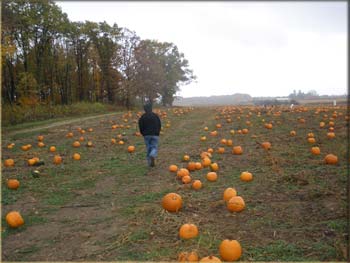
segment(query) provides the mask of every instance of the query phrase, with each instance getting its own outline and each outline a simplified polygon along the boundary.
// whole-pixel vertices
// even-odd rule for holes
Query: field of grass
[[[348,125],[346,107],[300,106],[293,109],[275,107],[271,110],[254,107],[233,107],[168,109],[156,111],[162,116],[163,131],[160,137],[159,155],[154,168],[146,167],[144,139],[135,135],[137,128],[137,112],[125,112],[93,119],[83,120],[41,130],[2,134],[2,162],[11,157],[15,162],[15,167],[2,167],[2,260],[10,261],[176,261],[180,252],[196,250],[200,258],[210,255],[220,257],[218,246],[225,239],[234,239],[240,242],[242,249],[241,261],[346,261],[348,237],[347,168],[349,164],[347,133]],[[172,164],[186,168],[188,163],[181,160],[185,154],[190,156],[190,161],[201,162],[200,154],[209,148],[215,149],[210,160],[219,164],[218,179],[215,183],[206,180],[207,168],[191,172],[192,180],[199,179],[204,186],[198,191],[191,189],[191,184],[184,184],[167,168]],[[229,187],[234,187],[247,204],[242,212],[229,212],[222,198],[223,191]],[[164,195],[173,191],[182,196],[183,206],[178,213],[169,213],[162,208],[161,201]],[[198,226],[199,234],[195,239],[183,240],[178,236],[179,227],[185,223],[193,223]],[[9,228],[5,220],[6,213],[13,210],[19,211],[26,223],[17,229]],[[222,138],[233,140],[233,145],[240,145],[243,149],[243,155],[232,155],[232,146],[221,145]],[[7,189],[6,182],[10,178],[18,178],[21,186],[16,190]],[[323,158],[330,152],[338,157],[337,165],[326,165]],[[255,178],[252,182],[244,182],[239,179],[242,171],[250,171]],[[27,160],[37,156],[46,164],[36,167],[28,166]],[[327,138],[330,120],[334,122],[335,139]],[[56,153],[63,157],[63,164],[55,165],[52,161]],[[321,155],[312,155],[310,151],[311,146],[320,146]],[[82,135],[85,139],[79,148],[72,147],[73,141],[78,140]],[[37,135],[43,135],[45,147],[38,148]],[[261,143],[265,141],[271,142],[271,150],[262,149]],[[307,141],[308,133],[313,133],[316,141],[313,145]],[[136,151],[130,154],[126,151],[129,145],[136,145]],[[72,160],[72,155],[76,152],[81,154],[81,161]],[[32,144],[31,150],[21,151],[21,145]],[[32,170],[39,170],[41,175],[37,178],[32,176]],[[222,154],[217,153],[218,147],[224,147],[226,151]],[[51,145],[57,146],[54,154],[48,150]],[[266,129],[264,123],[272,123],[273,129]],[[238,132],[245,128],[249,129],[247,135]],[[65,137],[68,132],[74,132],[73,138]],[[93,142],[93,147],[85,146],[88,140]],[[218,131],[218,136],[211,136],[210,131]],[[15,144],[11,150],[6,147],[11,143]],[[116,138],[117,144],[110,143],[112,138]],[[113,124],[118,124],[119,128],[111,129]],[[295,136],[290,135],[291,130],[297,131]],[[78,128],[85,129],[85,133],[78,132]],[[205,141],[200,140],[201,136],[207,136]],[[118,140],[123,140],[125,144],[119,145]],[[325,127],[319,128],[323,120]],[[302,117],[306,123],[299,122]],[[222,128],[215,127],[220,123]]]

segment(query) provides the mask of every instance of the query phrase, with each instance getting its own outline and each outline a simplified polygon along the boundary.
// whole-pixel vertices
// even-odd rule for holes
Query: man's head
[[[144,105],[144,109],[146,113],[148,113],[152,112],[152,104],[151,103],[147,103]]]

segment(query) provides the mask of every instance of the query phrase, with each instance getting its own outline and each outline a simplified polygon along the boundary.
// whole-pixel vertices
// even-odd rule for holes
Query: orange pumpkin
[[[192,184],[192,188],[196,190],[198,190],[202,188],[202,184],[200,180],[194,180]]]
[[[111,141],[112,144],[116,144],[116,139],[112,138]]]
[[[180,238],[185,239],[190,239],[196,237],[198,234],[198,229],[196,225],[189,223],[182,225],[179,230],[179,234]]]
[[[66,136],[67,138],[71,138],[75,135],[71,132],[70,132],[69,133],[68,132]]]
[[[240,176],[240,179],[243,181],[248,182],[253,180],[253,176],[250,172],[246,171],[244,172],[242,172]]]
[[[236,240],[229,240],[227,239],[222,241],[219,247],[220,254],[221,258],[225,261],[234,261],[238,260],[241,256],[242,252],[242,249],[240,243]]]
[[[218,135],[218,132],[217,131],[213,131],[209,133],[211,134],[210,135],[214,137]]]
[[[15,144],[13,143],[9,144],[7,146],[8,149],[12,149],[13,148]]]
[[[76,160],[80,160],[81,158],[80,154],[78,153],[74,153],[73,155],[73,159]]]
[[[74,141],[76,142],[73,142],[72,146],[73,144],[73,147],[77,148],[80,147],[80,142],[78,141]]]
[[[205,157],[202,161],[202,166],[204,167],[208,167],[211,163],[211,161],[209,157]]]
[[[212,157],[211,153],[207,152],[201,152],[200,156],[202,160],[203,159],[207,157],[210,158]]]
[[[265,126],[265,128],[270,129],[274,128],[273,127],[272,123],[266,123]]]
[[[206,136],[201,136],[200,141],[206,141],[207,137],[206,139]]]
[[[79,139],[79,141],[83,142],[85,140],[84,137],[81,136]]]
[[[320,148],[318,147],[312,147],[311,149],[311,153],[315,155],[320,155]]]
[[[242,128],[242,133],[244,134],[248,134],[249,130],[248,132],[248,129],[244,128],[243,130]]]
[[[215,172],[211,172],[207,173],[207,177],[206,175],[207,180],[213,182],[217,180],[217,173]]]
[[[217,151],[219,154],[223,154],[225,152],[225,148],[223,147],[219,147],[217,150]]]
[[[16,190],[20,186],[20,182],[16,179],[8,179],[7,182],[7,187],[10,189]]]
[[[226,200],[226,202],[230,200],[232,197],[237,196],[237,191],[233,188],[230,187],[226,189],[225,190],[223,194],[223,198],[225,202]]]
[[[32,166],[36,164],[37,163],[36,159],[32,158],[33,159],[29,159],[27,162],[29,166]]]
[[[29,145],[25,145],[21,146],[21,149],[24,151],[26,151],[30,149],[28,146]]]
[[[230,138],[229,140],[228,138],[227,143],[226,145],[229,146],[233,146],[233,142]]]
[[[181,178],[183,179],[181,179],[184,184],[187,184],[191,182],[191,176],[187,175],[186,175]]]
[[[202,164],[200,162],[196,162],[195,165],[195,169],[198,170],[202,169]]]
[[[15,211],[10,211],[6,216],[6,221],[8,225],[12,228],[17,228],[23,225],[24,223],[24,221],[22,217],[19,212]]]
[[[245,207],[245,203],[242,197],[238,196],[233,196],[235,197],[230,198],[228,202],[227,203],[227,209],[231,212],[238,212],[242,211]]]
[[[88,141],[87,143],[87,147],[93,147],[93,142],[92,141]]]
[[[228,144],[227,143],[227,140],[225,139],[221,139],[220,143],[224,145]]]
[[[312,144],[316,142],[315,138],[313,137],[309,137],[307,140],[308,142]]]
[[[135,150],[135,146],[131,145],[130,147],[129,145],[127,149],[129,153],[133,153]]]
[[[214,149],[212,148],[208,148],[207,153],[211,153],[210,154],[214,152]]]
[[[232,152],[234,155],[241,155],[243,152],[243,148],[240,146],[234,146]]]
[[[222,262],[220,259],[214,256],[210,256],[206,257],[204,257],[198,262]]]
[[[315,137],[314,134],[315,133],[308,133],[307,136],[309,138]]]
[[[266,150],[272,149],[271,148],[271,143],[269,142],[264,142],[260,145]]]
[[[219,169],[219,167],[217,163],[211,163],[210,166],[210,170],[214,172],[218,171]]]
[[[55,155],[53,161],[53,163],[57,165],[60,164],[61,164],[62,160],[62,157],[58,155]]]
[[[178,261],[181,262],[198,262],[198,256],[197,252],[193,251],[189,253],[187,252],[181,252],[178,257]]]
[[[189,162],[187,166],[187,169],[190,171],[195,171],[196,170],[196,166],[195,162]]]
[[[176,165],[170,165],[169,167],[169,171],[172,172],[177,172],[178,168]]]
[[[175,193],[169,193],[163,197],[162,202],[162,207],[166,210],[170,212],[178,212],[178,211],[182,206],[182,200],[181,196]]]
[[[337,164],[338,162],[338,157],[335,155],[331,154],[327,154],[324,159],[325,163],[328,164]]]
[[[177,177],[180,177],[181,178],[185,176],[190,174],[188,170],[189,169],[184,168],[180,168],[177,172]]]
[[[49,149],[50,152],[55,152],[56,151],[56,147],[55,146],[51,146]]]
[[[38,141],[38,145],[37,143],[38,147],[43,148],[41,147],[45,147],[45,144],[44,143],[40,141],[39,143]]]
[[[184,155],[183,157],[183,161],[189,161],[190,160],[190,156],[188,155]]]
[[[291,132],[290,130],[290,135],[292,136],[296,136],[296,131],[292,130]]]
[[[4,166],[7,167],[13,167],[14,165],[15,164],[13,159],[6,159],[4,162]]]
[[[333,132],[328,132],[327,135],[328,138],[331,139],[335,138],[335,133]]]
[[[37,137],[37,138],[39,142],[44,140],[44,136],[40,135]]]

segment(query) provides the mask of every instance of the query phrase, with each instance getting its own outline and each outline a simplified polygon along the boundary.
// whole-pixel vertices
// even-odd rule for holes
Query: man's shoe
[[[155,165],[155,158],[154,157],[150,157],[151,162],[150,165],[152,167],[156,166]]]

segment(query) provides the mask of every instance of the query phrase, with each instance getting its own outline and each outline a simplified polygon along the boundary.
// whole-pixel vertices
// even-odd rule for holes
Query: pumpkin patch
[[[78,244],[80,239],[103,241],[102,234],[106,237],[108,228],[113,228],[111,236],[110,248],[98,247],[107,260],[122,259],[192,262],[223,262],[280,259],[286,259],[274,250],[290,251],[304,260],[319,259],[336,260],[326,247],[333,246],[333,232],[339,237],[343,233],[340,226],[345,218],[342,208],[342,199],[335,197],[334,192],[343,197],[347,160],[344,146],[346,121],[344,108],[339,108],[336,118],[330,108],[312,106],[308,107],[296,106],[291,110],[283,105],[272,109],[249,105],[206,108],[172,108],[156,111],[162,119],[163,129],[159,137],[160,145],[155,168],[148,169],[143,138],[135,128],[138,112],[127,112],[125,116],[110,117],[79,124],[61,127],[45,133],[45,137],[38,141],[39,132],[30,137],[6,138],[3,149],[3,190],[7,204],[3,202],[4,220],[11,209],[21,210],[23,223],[18,217],[4,226],[6,251],[15,251],[6,244],[7,238],[20,233],[25,241],[30,229],[34,236],[43,236],[36,228],[40,223],[50,225],[54,214],[50,209],[59,209],[54,223],[68,233],[68,225],[72,223],[77,230],[71,239]],[[316,241],[305,235],[305,241],[298,238],[298,231],[306,227],[310,236],[326,232],[325,246],[318,250]],[[336,222],[327,222],[331,215],[337,216]],[[29,203],[28,208],[22,210],[21,203]],[[37,240],[33,244],[44,244],[47,240]],[[61,250],[69,254],[68,249],[61,246]],[[90,223],[97,229],[87,228]],[[49,243],[56,250],[58,245]],[[305,215],[301,223],[300,214]],[[24,225],[24,217],[27,227],[19,227]],[[60,244],[63,240],[58,236]]]

